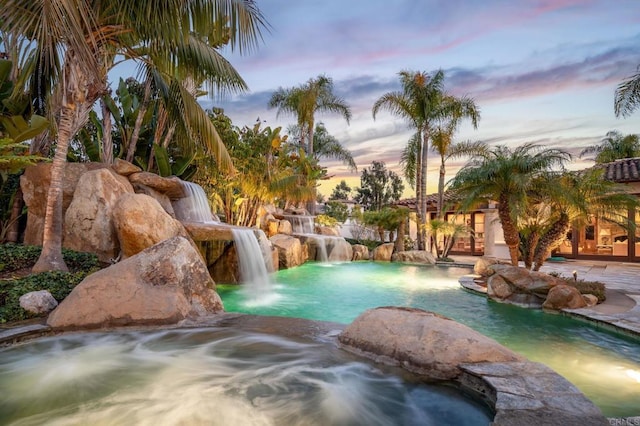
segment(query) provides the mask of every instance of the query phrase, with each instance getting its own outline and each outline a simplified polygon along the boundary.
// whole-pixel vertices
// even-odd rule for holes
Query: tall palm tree
[[[590,146],[581,151],[580,157],[590,154],[596,154],[595,161],[600,164],[614,161],[619,159],[640,157],[640,137],[636,134],[623,135],[618,131],[613,130],[607,133],[605,138],[602,139],[600,144]]]
[[[616,89],[615,94],[614,109],[616,117],[620,117],[621,116],[626,117],[632,114],[640,105],[640,72],[639,72],[620,83]]]
[[[62,225],[61,186],[65,160],[70,139],[85,123],[94,104],[108,90],[107,73],[118,53],[133,59],[152,59],[155,64],[162,64],[169,83],[166,88],[173,88],[177,107],[181,114],[191,117],[186,133],[192,135],[195,129],[203,128],[210,137],[216,132],[207,126],[208,119],[201,107],[178,86],[179,69],[185,70],[197,80],[207,80],[211,88],[242,89],[244,84],[232,67],[208,44],[209,39],[218,42],[224,30],[231,47],[244,50],[257,44],[264,21],[253,0],[206,0],[195,2],[172,0],[161,2],[142,2],[135,0],[104,1],[100,0],[48,0],[29,2],[22,0],[7,0],[0,12],[0,29],[16,36],[28,39],[36,46],[38,66],[34,67],[30,88],[41,106],[51,105],[50,116],[56,117],[57,137],[45,218],[42,255],[34,267],[35,271],[66,268],[61,253],[61,231]],[[222,163],[230,164],[227,155],[217,137],[217,153]]]
[[[321,112],[339,113],[349,124],[352,115],[351,110],[345,101],[334,93],[333,80],[325,75],[310,79],[305,83],[299,86],[290,88],[279,88],[271,97],[268,104],[269,108],[277,108],[277,116],[284,113],[296,116],[297,122],[301,137],[300,144],[308,147],[307,152],[309,157],[314,157],[314,146],[315,114]],[[312,215],[315,211],[315,201],[308,202],[307,208]]]
[[[457,98],[447,93],[444,89],[444,73],[441,69],[431,75],[425,72],[405,71],[399,73],[402,90],[383,94],[374,104],[372,111],[374,119],[379,111],[384,109],[406,120],[412,129],[416,131],[410,142],[417,151],[409,156],[415,160],[415,165],[412,169],[416,177],[407,178],[410,182],[415,181],[418,206],[418,217],[421,224],[418,241],[420,249],[424,249],[425,241],[425,226],[427,214],[427,196],[426,191],[427,181],[428,144],[432,132],[438,124],[448,123],[455,128],[462,118],[470,118],[475,129],[480,117],[479,110],[472,99],[465,97]]]
[[[301,144],[308,146],[308,154],[313,157],[314,146],[315,114],[325,112],[338,113],[349,123],[352,116],[350,108],[343,99],[334,94],[333,80],[325,75],[319,75],[318,77],[309,79],[305,84],[291,88],[279,88],[272,96],[268,104],[269,108],[277,108],[277,116],[284,113],[295,115],[297,119],[297,125],[300,130]]]
[[[474,142],[469,141],[454,143],[452,139],[452,132],[450,128],[438,128],[432,136],[432,148],[440,155],[440,163],[438,189],[438,195],[437,216],[439,220],[444,218],[444,195],[446,168],[445,167],[447,160],[469,156],[484,154],[488,149],[487,145],[483,142],[478,141]]]
[[[528,195],[534,182],[534,178],[544,172],[551,170],[556,166],[561,167],[572,157],[569,153],[558,149],[545,149],[532,143],[527,143],[512,150],[506,146],[498,146],[484,153],[474,156],[457,174],[453,179],[451,188],[459,198],[464,200],[461,207],[465,210],[476,204],[492,200],[498,201],[498,213],[501,223],[506,243],[508,247],[512,264],[517,267],[520,241],[517,223],[519,218],[528,206]]]

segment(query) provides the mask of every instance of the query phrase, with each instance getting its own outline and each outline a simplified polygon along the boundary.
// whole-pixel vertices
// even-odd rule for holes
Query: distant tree
[[[397,174],[387,169],[384,162],[378,161],[373,161],[370,168],[365,168],[361,175],[361,187],[356,189],[358,193],[356,197],[356,201],[368,210],[380,210],[385,206],[399,200],[404,190],[404,184]]]
[[[607,132],[606,137],[602,139],[600,144],[590,146],[586,148],[580,153],[580,157],[590,154],[596,154],[595,161],[599,164],[611,162],[619,159],[632,158],[640,156],[640,139],[637,134],[622,135],[619,131],[613,131]]]
[[[345,180],[341,180],[339,184],[335,187],[330,197],[330,200],[348,200],[351,194],[352,188],[347,184]]]
[[[325,204],[325,214],[335,219],[340,222],[345,222],[349,215],[348,206],[343,203],[335,201],[330,201]]]

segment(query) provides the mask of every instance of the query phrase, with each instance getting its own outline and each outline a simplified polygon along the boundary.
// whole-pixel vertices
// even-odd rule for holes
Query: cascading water
[[[255,232],[263,232],[250,229],[233,229],[232,232],[236,249],[240,273],[240,277],[243,284],[243,288],[251,304],[271,303],[273,294],[273,286],[269,272],[273,270],[272,260],[270,250],[265,236],[262,248],[258,238],[256,237]]]
[[[285,215],[284,218],[292,224],[292,230],[294,234],[315,234],[315,227],[314,216],[290,215]]]
[[[213,217],[207,199],[206,195],[202,187],[194,183],[183,181],[182,183],[186,196],[172,202],[177,219],[183,222],[214,223],[219,223]]]

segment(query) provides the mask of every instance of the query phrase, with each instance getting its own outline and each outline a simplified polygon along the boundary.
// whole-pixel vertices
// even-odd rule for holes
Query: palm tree
[[[556,166],[562,167],[571,157],[570,153],[557,149],[548,149],[528,143],[512,150],[506,146],[498,146],[484,153],[476,155],[457,173],[453,180],[451,188],[462,201],[462,209],[467,211],[472,205],[492,200],[498,201],[498,213],[501,223],[506,243],[509,249],[512,264],[517,267],[520,241],[517,222],[519,218],[528,206],[528,195],[534,182],[534,178],[542,173],[550,170]]]
[[[147,59],[155,64],[161,64],[167,80],[171,82],[165,86],[167,95],[173,94],[177,109],[182,115],[192,117],[185,131],[190,137],[197,128],[205,128],[208,136],[213,136],[216,131],[206,127],[208,120],[201,107],[178,86],[179,69],[185,70],[197,80],[206,80],[212,88],[241,89],[244,84],[232,67],[212,48],[208,41],[217,42],[223,38],[222,31],[228,31],[226,36],[232,48],[244,50],[257,44],[264,21],[253,0],[214,0],[195,2],[180,1],[164,2],[162,6],[131,0],[108,1],[88,0],[66,0],[31,2],[20,0],[6,0],[0,14],[1,29],[15,36],[29,39],[37,48],[37,65],[33,70],[30,87],[39,105],[51,105],[50,116],[56,117],[57,137],[45,218],[42,255],[34,267],[34,271],[55,269],[67,270],[61,255],[61,231],[62,225],[61,184],[69,141],[84,124],[94,104],[107,90],[107,73],[118,53],[132,59]],[[217,138],[218,144],[214,154],[228,165],[228,155]]]
[[[457,98],[447,93],[444,89],[444,73],[441,69],[431,75],[425,72],[403,71],[399,73],[402,91],[389,92],[381,96],[374,104],[372,111],[374,119],[379,111],[384,109],[408,121],[410,127],[416,131],[410,143],[415,147],[416,152],[411,155],[415,162],[413,169],[415,177],[406,177],[410,182],[414,181],[416,185],[416,196],[418,204],[418,218],[420,222],[420,229],[418,241],[420,249],[424,249],[425,233],[425,225],[427,214],[427,196],[426,192],[427,182],[428,143],[435,126],[446,123],[455,129],[462,118],[470,118],[473,126],[477,129],[477,124],[480,117],[478,108],[472,99],[465,97]]]
[[[596,153],[595,161],[600,164],[605,163],[612,162],[619,159],[632,158],[640,156],[640,138],[635,134],[623,135],[618,131],[609,131],[602,140],[600,144],[596,145],[590,146],[581,151],[580,156]]]
[[[617,88],[615,92],[614,110],[617,118],[621,116],[626,117],[632,114],[635,109],[640,105],[640,72],[638,72],[621,83]]]
[[[484,142],[464,142],[454,143],[452,140],[452,133],[451,129],[446,129],[438,128],[434,133],[432,137],[432,147],[440,156],[441,164],[440,162],[438,190],[437,219],[444,219],[444,193],[446,169],[445,166],[447,160],[468,156],[479,155],[486,152],[488,148]]]
[[[537,211],[543,212],[538,241],[531,245],[533,253],[533,269],[537,271],[556,248],[565,240],[566,236],[572,225],[580,226],[586,223],[590,215],[594,215],[606,221],[616,224],[625,229],[631,229],[635,226],[633,220],[629,221],[628,212],[630,208],[636,208],[640,205],[640,201],[637,197],[626,192],[623,186],[606,179],[604,175],[605,170],[599,166],[578,172],[544,173],[536,179],[535,188],[532,200],[538,206]]]
[[[334,94],[333,79],[320,74],[317,78],[310,79],[305,83],[299,86],[291,88],[279,88],[272,96],[268,104],[269,108],[277,108],[277,115],[284,113],[295,115],[297,120],[297,125],[300,130],[301,139],[300,143],[304,146],[308,146],[307,152],[309,156],[314,157],[314,147],[315,113],[324,112],[338,113],[349,123],[352,115],[350,108],[343,99]],[[312,215],[315,209],[314,202],[309,202],[308,209]]]

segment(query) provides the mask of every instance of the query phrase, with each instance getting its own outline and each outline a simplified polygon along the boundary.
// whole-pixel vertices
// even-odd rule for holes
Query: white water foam
[[[214,223],[219,223],[213,217],[206,195],[202,187],[194,183],[184,181],[182,182],[186,197],[173,201],[172,205],[174,209],[177,219],[183,222]]]

